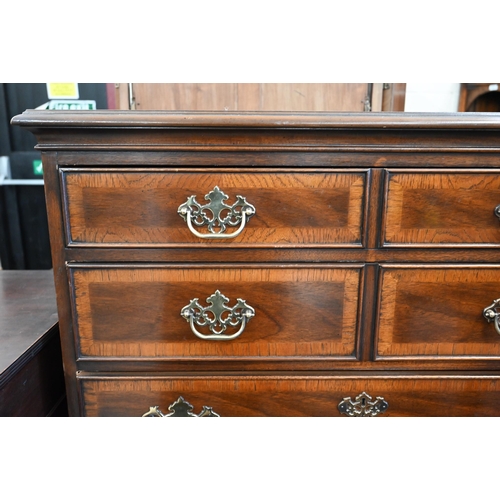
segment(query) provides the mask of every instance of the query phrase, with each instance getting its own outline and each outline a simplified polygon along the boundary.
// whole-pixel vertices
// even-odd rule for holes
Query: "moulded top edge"
[[[378,112],[370,113],[292,112],[215,112],[167,111],[133,111],[111,110],[79,111],[28,110],[12,118],[11,123],[19,126],[37,128],[130,128],[194,127],[291,128],[355,128],[422,129],[493,128],[500,128],[500,113],[394,113]]]

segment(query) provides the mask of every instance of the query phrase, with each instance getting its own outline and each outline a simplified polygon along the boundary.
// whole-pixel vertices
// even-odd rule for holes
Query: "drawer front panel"
[[[162,376],[140,377],[110,377],[84,374],[79,377],[84,416],[141,416],[157,405],[163,414],[170,413],[168,409],[180,396],[193,407],[193,413],[199,414],[204,406],[209,406],[221,417],[258,416],[282,417],[287,416],[345,417],[348,413],[342,413],[339,404],[345,399],[344,411],[353,408],[351,402],[364,404],[366,413],[372,411],[369,404],[382,397],[379,416],[500,416],[500,376],[476,377],[389,376],[372,378],[366,377],[302,376],[246,376],[226,377],[210,375],[195,377]]]
[[[69,268],[76,335],[81,357],[170,358],[235,358],[312,357],[353,357],[358,329],[358,301],[362,271],[360,266],[254,268],[160,267],[79,267],[75,265]],[[243,332],[233,340],[209,340],[197,337],[187,320],[181,316],[181,311],[196,298],[203,307],[209,307],[207,299],[219,290],[228,300],[227,307],[232,308],[240,298],[255,310],[255,315],[247,322]],[[194,326],[203,336],[212,334],[207,326]],[[225,334],[233,335],[239,327],[228,328]]]
[[[385,266],[381,272],[376,351],[378,357],[402,356],[425,357],[487,357],[498,359],[500,355],[500,336],[497,332],[493,323],[489,323],[483,316],[483,310],[491,305],[495,299],[500,298],[500,266],[479,266],[475,267],[457,266],[417,266],[400,267]]]
[[[500,205],[500,170],[484,172],[459,171],[409,172],[387,171],[386,184],[386,201],[383,246],[487,246],[491,247],[500,246],[500,220],[495,214],[495,208]]]
[[[149,169],[61,169],[67,246],[125,247],[165,247],[183,245],[217,245],[250,247],[269,246],[361,246],[364,207],[366,172],[336,172],[328,171],[309,173],[301,171],[287,173],[250,171],[221,172],[213,171],[179,173],[168,169],[153,170]],[[223,202],[230,207],[237,202],[237,196],[245,197],[246,201],[255,207],[255,214],[243,224],[243,230],[235,237],[224,239],[204,239],[191,232],[178,210],[191,196],[195,196],[197,204],[204,206],[212,202],[217,195],[209,195],[217,186],[228,198]],[[201,234],[210,234],[208,226],[193,227]],[[226,228],[223,234],[230,234],[240,228],[241,224]],[[214,217],[210,211],[203,210],[209,219]],[[218,233],[221,227],[215,226],[213,232]],[[221,212],[224,218],[228,210]]]

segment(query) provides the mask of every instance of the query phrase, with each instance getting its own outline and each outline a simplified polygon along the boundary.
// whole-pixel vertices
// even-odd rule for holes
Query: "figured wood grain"
[[[382,267],[380,284],[380,304],[376,351],[378,356],[434,356],[438,357],[483,356],[494,358],[500,356],[500,337],[491,323],[487,323],[483,316],[483,309],[491,305],[494,299],[500,298],[500,266],[449,266]]]
[[[181,396],[194,406],[194,412],[200,412],[203,406],[209,406],[222,417],[262,416],[333,417],[346,416],[339,413],[338,404],[345,398],[354,399],[364,391],[373,398],[383,397],[389,405],[388,409],[376,418],[395,416],[403,417],[430,416],[500,416],[500,379],[499,375],[481,376],[451,375],[447,374],[427,376],[423,374],[393,376],[389,375],[353,376],[314,375],[283,375],[253,376],[241,374],[229,376],[203,374],[186,378],[176,374],[126,377],[82,373],[78,377],[82,393],[84,413],[88,417],[105,416],[120,416],[139,417],[148,411],[151,406],[159,406],[164,413],[168,413],[168,407]]]
[[[421,245],[432,246],[446,244],[457,246],[486,245],[495,246],[500,245],[500,222],[494,213],[494,208],[500,204],[500,171],[495,170],[491,172],[479,171],[401,172],[387,172],[384,242],[387,246]]]
[[[335,415],[339,398],[354,397],[364,391],[389,398],[391,415],[498,415],[498,372],[500,364],[495,327],[482,319],[482,311],[496,296],[498,241],[495,235],[499,221],[493,216],[500,163],[500,114],[490,113],[372,113],[120,112],[67,112],[29,111],[12,121],[35,133],[43,155],[52,249],[71,415],[140,415],[155,403],[165,409],[182,393],[197,409],[206,404],[225,415]],[[181,191],[217,177],[233,180],[231,186],[253,188],[252,196],[227,190],[231,200],[239,193],[258,208],[239,240],[226,244],[181,239],[181,217],[165,215],[165,204],[176,208],[190,195],[201,198],[218,183],[183,195],[179,203],[171,200]],[[239,295],[258,308],[238,343],[199,348],[195,338],[171,325],[189,326],[178,312],[193,296],[186,294],[191,284],[199,286],[201,302],[212,292],[216,279],[228,289],[221,291],[234,301]],[[184,179],[166,200],[157,193],[176,184],[174,179]],[[248,239],[250,229],[265,242]],[[308,175],[322,183],[303,183]],[[351,174],[352,183],[337,184]],[[332,196],[324,196],[325,181]],[[235,173],[245,179],[238,185]],[[279,210],[259,210],[270,205]]]
[[[242,171],[224,172],[209,171],[202,173],[182,173],[169,170],[126,169],[109,171],[63,169],[62,180],[65,202],[67,240],[69,245],[116,246],[169,246],[179,244],[190,245],[257,246],[330,245],[361,246],[366,173],[362,172],[268,173]],[[256,209],[256,213],[248,222],[240,235],[231,240],[206,240],[193,235],[176,210],[192,195],[202,205],[207,203],[205,196],[217,186],[230,197],[226,204],[236,203],[236,195],[244,196]],[[201,233],[208,233],[207,228],[197,228]],[[230,227],[226,233],[235,232]]]
[[[71,266],[69,270],[72,286],[75,327],[81,356],[154,358],[169,357],[243,357],[247,356],[274,357],[340,356],[353,357],[358,326],[358,311],[360,267],[332,267],[252,268],[182,267],[176,268],[139,266],[107,267],[85,267]],[[217,290],[230,299],[229,307],[233,307],[239,297],[255,309],[255,315],[238,338],[228,341],[212,341],[200,339],[191,332],[189,324],[179,313],[194,297],[207,306],[206,299]]]

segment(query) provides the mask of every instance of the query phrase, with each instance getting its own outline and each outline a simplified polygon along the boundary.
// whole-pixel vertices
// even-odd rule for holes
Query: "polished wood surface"
[[[205,267],[139,267],[71,267],[72,292],[75,300],[76,333],[82,356],[153,358],[200,357],[206,356],[223,358],[252,356],[261,358],[323,356],[354,356],[361,269],[341,266],[309,267],[295,266],[284,268],[241,267],[224,269]],[[226,341],[200,340],[190,329],[189,323],[179,314],[195,297],[203,304],[218,289],[230,300],[228,307],[232,307],[240,297],[255,309],[255,315],[238,338]],[[209,334],[208,329],[198,328],[202,333]],[[239,328],[233,328],[227,334],[235,333]]]
[[[0,416],[21,417],[61,416],[68,413],[65,407],[65,392],[55,293],[52,271],[5,271],[0,271]]]
[[[500,377],[496,375],[463,375],[445,376],[437,374],[388,375],[336,375],[301,374],[259,376],[243,375],[229,376],[208,374],[186,377],[152,374],[148,376],[125,376],[90,374],[83,373],[78,376],[83,397],[84,415],[89,416],[140,416],[147,412],[151,406],[159,406],[163,412],[168,413],[168,408],[180,395],[199,411],[205,406],[209,406],[222,417],[258,416],[287,417],[345,417],[339,410],[338,405],[345,398],[354,399],[364,391],[374,400],[381,396],[388,404],[388,409],[377,418],[386,416],[405,417],[498,416],[500,405]]]
[[[62,174],[68,244],[74,246],[84,245],[99,246],[170,246],[178,244],[190,245],[259,246],[329,245],[338,246],[361,246],[366,172],[311,172],[297,170],[284,174],[278,171],[255,170],[209,171],[205,169],[188,173],[175,170],[127,169],[100,170],[63,169]],[[203,240],[191,233],[185,220],[178,215],[178,207],[193,195],[201,206],[207,203],[206,197],[217,185],[229,198],[225,203],[230,205],[236,202],[236,195],[244,196],[256,209],[256,213],[248,222],[243,232],[230,241]],[[209,232],[204,228],[197,228],[201,232]],[[236,231],[230,228],[227,233]]]
[[[120,132],[123,139],[133,137],[140,133],[140,128],[147,127],[149,132],[155,129],[163,129],[164,137],[175,136],[179,129],[189,129],[192,136],[200,132],[199,128],[206,127],[217,129],[230,127],[235,130],[258,129],[264,128],[281,129],[282,142],[294,137],[287,129],[338,129],[355,131],[365,129],[387,138],[383,143],[389,143],[394,137],[384,132],[394,130],[404,131],[407,138],[412,130],[435,130],[433,143],[441,143],[442,149],[446,149],[442,139],[449,130],[474,132],[472,131],[498,130],[498,113],[376,113],[288,112],[279,111],[254,113],[250,112],[227,112],[139,111],[133,112],[117,110],[69,111],[33,110],[29,109],[11,119],[11,125],[26,127],[39,137],[37,149],[53,149],[49,147],[59,142],[67,146],[61,150],[70,149],[93,130],[112,129]],[[364,141],[373,142],[373,137],[356,133],[351,138],[361,145]],[[107,152],[119,149],[120,142],[108,145]],[[231,130],[226,130],[226,137],[231,137]],[[483,146],[492,148],[493,144],[485,144],[483,139]]]
[[[338,397],[355,397],[365,390],[374,397],[390,395],[388,415],[500,415],[497,393],[500,364],[498,334],[481,313],[497,297],[500,220],[494,214],[500,187],[500,115],[491,113],[436,114],[390,113],[295,113],[67,112],[29,111],[12,121],[33,131],[42,152],[65,369],[71,415],[139,415],[158,403],[165,409],[181,395],[196,407],[215,404],[206,397],[211,393],[225,415],[330,415],[337,412]],[[188,232],[176,208],[192,194],[200,201],[217,184],[234,200],[236,195],[246,196],[257,210],[239,237],[222,242],[200,241]],[[218,288],[232,301],[242,297],[257,311],[236,342],[214,344],[195,337],[179,310],[193,298],[204,300]]]
[[[24,358],[31,356],[34,348],[41,347],[50,336],[51,331],[57,329],[58,319],[53,278],[51,271],[8,271],[2,270],[0,275],[0,381],[10,376],[18,364],[22,363]]]
[[[390,171],[386,177],[386,199],[384,237],[386,245],[396,246],[413,245],[433,246],[446,244],[456,246],[488,245],[493,246],[500,246],[500,219],[495,214],[494,209],[500,205],[500,182],[499,171],[473,171],[467,170],[459,171],[437,171],[414,172]]]
[[[377,355],[382,356],[437,356],[456,357],[477,356],[498,357],[500,353],[500,336],[496,331],[494,325],[486,321],[482,314],[484,309],[492,304],[495,299],[500,298],[500,266],[435,266],[415,265],[410,267],[400,267],[383,266],[381,274],[380,289],[380,303],[377,346]]]

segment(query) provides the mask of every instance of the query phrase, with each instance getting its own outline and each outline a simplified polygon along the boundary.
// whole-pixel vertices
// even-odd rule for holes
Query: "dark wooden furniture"
[[[98,112],[65,112],[28,111],[12,120],[35,133],[42,153],[70,414],[92,416],[186,414],[211,414],[204,405],[220,416],[339,416],[348,415],[419,416],[500,416],[500,329],[495,301],[500,298],[500,176],[500,114],[353,114]]]
[[[460,91],[458,111],[469,112],[500,112],[500,83],[462,83],[460,87]]]
[[[62,364],[55,291],[52,271],[5,271],[0,271],[0,417],[28,417],[61,416],[67,415],[64,378]]]

